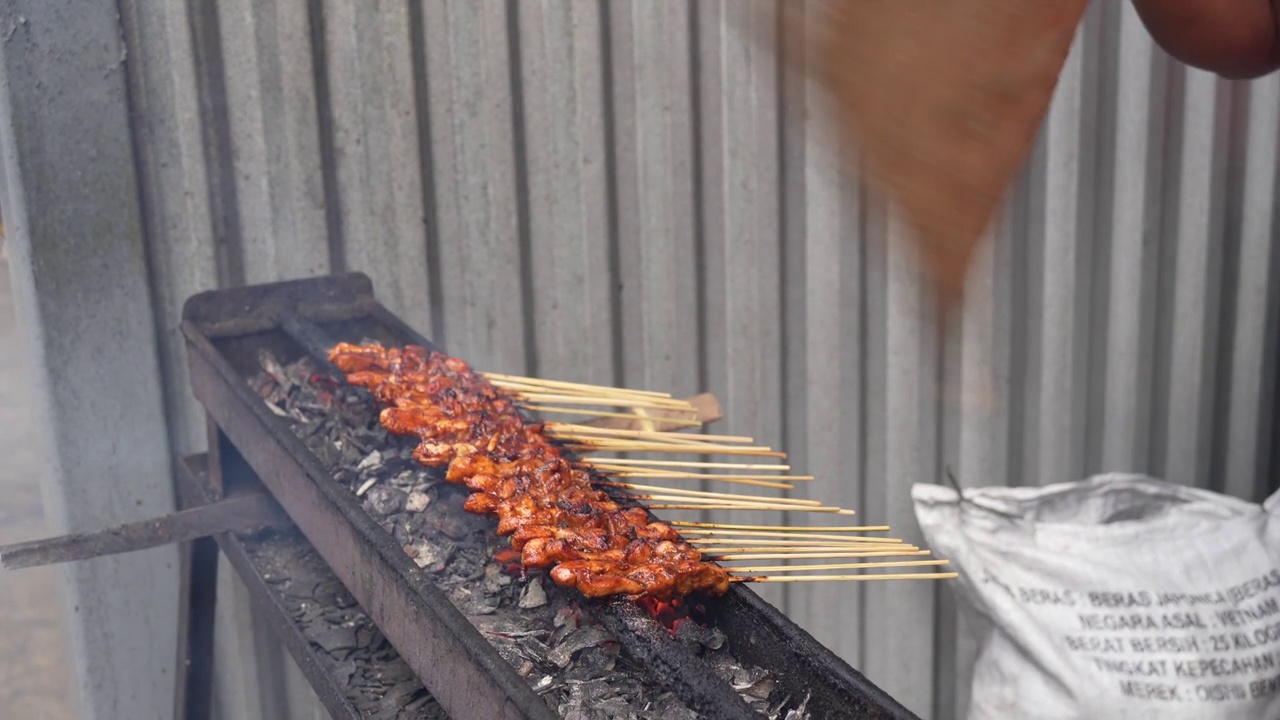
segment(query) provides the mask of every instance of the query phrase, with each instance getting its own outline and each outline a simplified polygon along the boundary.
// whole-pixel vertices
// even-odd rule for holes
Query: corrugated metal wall
[[[384,302],[451,349],[487,369],[690,392],[711,389],[726,405],[724,429],[789,449],[797,466],[822,477],[814,492],[916,535],[909,495],[914,482],[939,482],[947,466],[967,485],[1042,485],[1105,470],[1136,470],[1252,498],[1268,485],[1276,328],[1276,176],[1280,82],[1232,83],[1174,65],[1152,44],[1128,3],[1094,3],[1081,30],[1035,153],[973,275],[967,306],[935,332],[937,318],[901,244],[898,218],[836,163],[837,133],[823,113],[831,101],[816,86],[786,80],[775,58],[744,34],[772,22],[722,0],[431,0],[427,2],[322,0],[121,1],[162,365],[177,450],[203,446],[203,419],[188,392],[177,326],[182,301],[201,289],[353,269],[370,273]],[[965,703],[965,669],[975,648],[958,626],[950,592],[925,584],[765,588],[765,594],[890,692],[926,717],[949,718]],[[244,718],[314,714],[295,674],[262,642],[230,583],[218,648],[223,716]]]

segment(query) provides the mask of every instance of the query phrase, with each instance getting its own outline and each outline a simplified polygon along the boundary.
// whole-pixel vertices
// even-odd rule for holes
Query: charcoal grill
[[[251,391],[247,378],[257,370],[260,351],[268,351],[283,361],[322,354],[331,342],[372,338],[392,347],[413,344],[436,347],[376,301],[370,279],[358,272],[318,278],[207,292],[192,297],[185,305],[182,328],[186,341],[192,389],[209,416],[210,448],[207,472],[198,461],[186,463],[188,493],[197,503],[265,486],[299,531],[294,552],[315,554],[394,649],[394,662],[402,662],[431,694],[431,704],[420,699],[422,713],[442,712],[453,718],[553,718],[558,716],[431,580],[289,428]],[[807,707],[814,718],[914,718],[908,710],[742,584],[735,584],[727,595],[707,602],[704,620],[722,631],[734,656],[770,671],[788,693],[809,699]],[[655,676],[703,718],[759,718],[728,683],[716,677],[693,649],[679,642],[647,612],[628,600],[586,602],[631,656],[653,668]],[[334,716],[353,716],[352,700],[333,686],[331,664],[288,618],[279,596],[263,583],[258,600],[279,610],[287,646]],[[262,573],[252,562],[252,543],[236,536],[219,538],[242,574]],[[207,633],[210,620],[194,617],[196,632]],[[208,549],[198,545],[194,561],[208,563]],[[194,616],[210,610],[193,606]]]

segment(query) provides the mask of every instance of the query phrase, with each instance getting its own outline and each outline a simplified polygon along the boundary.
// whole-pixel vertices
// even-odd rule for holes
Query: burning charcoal
[[[412,538],[423,537],[427,537],[435,534],[432,526],[431,517],[424,513],[400,515],[397,519],[397,524],[403,526],[406,533]]]
[[[259,365],[278,385],[289,386],[291,382],[285,370],[273,353],[267,350],[261,350],[258,354]]]
[[[567,667],[571,661],[573,654],[586,648],[595,646],[613,639],[601,627],[586,627],[567,635],[561,643],[554,647],[548,658],[561,668]]]
[[[382,716],[404,705],[409,695],[410,696],[421,689],[410,683],[399,683],[390,687],[381,699],[375,712],[375,715]]]
[[[603,713],[602,717],[612,719],[618,719],[636,717],[635,713],[625,698],[616,695],[612,697],[597,701],[593,708],[596,713]]]
[[[547,596],[540,577],[533,577],[525,588],[519,600],[518,607],[522,609],[532,609],[541,607],[547,604]]]
[[[468,616],[492,614],[498,608],[498,599],[481,594],[479,596],[466,586],[455,586],[448,589],[448,597],[463,614]]]
[[[453,551],[453,545],[438,545],[426,539],[422,539],[412,546],[413,551],[408,553],[419,567],[431,572],[439,572],[443,570]]]
[[[675,629],[675,636],[677,640],[693,647],[703,647],[713,650],[720,649],[724,644],[726,637],[724,633],[713,626],[703,625],[693,620],[686,619],[679,622]]]
[[[466,488],[443,482],[443,469],[427,469],[412,458],[418,439],[388,434],[379,422],[380,405],[368,391],[341,384],[309,361],[282,368],[269,364],[282,380],[265,371],[253,380],[259,396],[293,418],[293,432],[329,467],[336,483],[358,495],[366,512],[425,570],[454,606],[476,627],[552,709],[563,706],[574,718],[681,720],[697,718],[674,694],[661,690],[650,668],[623,654],[612,635],[579,608],[576,594],[547,581],[540,573],[517,582],[494,557],[511,544],[495,533],[494,519],[468,513],[461,507],[469,494]],[[300,576],[291,563],[284,563],[282,576],[296,575],[281,584],[303,597],[289,611],[308,622],[308,636],[339,651],[348,683],[361,689],[353,699],[363,716],[442,718],[435,703],[428,703],[421,714],[404,711],[406,704],[418,701],[404,696],[411,674],[375,627],[351,622],[359,611],[354,601],[339,603],[332,589]],[[705,647],[704,655],[725,657],[725,679],[740,665],[719,648],[724,640],[714,628],[701,629],[689,620],[680,640]],[[368,700],[376,696],[397,698],[395,703]]]
[[[485,566],[484,571],[484,580],[483,589],[488,594],[497,594],[512,583],[512,577],[504,573],[498,565],[490,563]]]
[[[357,665],[354,660],[348,659],[338,664],[334,669],[335,677],[339,685],[347,685],[356,671]]]
[[[699,715],[683,705],[679,699],[673,694],[668,693],[663,695],[655,705],[654,717],[660,717],[664,720],[698,720]]]
[[[767,671],[760,668],[753,668],[737,667],[732,670],[730,682],[736,689],[740,690],[752,686],[762,680],[768,675]]]
[[[297,386],[310,386],[312,377],[316,374],[316,366],[310,357],[305,356],[285,367],[285,373],[290,382]]]
[[[405,492],[396,488],[387,486],[380,486],[373,488],[367,492],[366,503],[374,512],[380,515],[389,515],[403,511],[408,497]]]
[[[554,678],[550,675],[546,675],[531,687],[536,692],[542,692],[546,690],[551,689],[554,684]]]
[[[331,625],[312,636],[309,640],[331,654],[337,654],[341,651],[349,651],[359,647],[356,634],[355,628],[343,625]]]
[[[267,396],[276,385],[275,380],[265,373],[262,373],[249,378],[248,383],[250,387],[259,398],[265,399]]]
[[[777,682],[771,677],[766,676],[755,683],[745,686],[734,685],[735,690],[746,697],[761,700],[767,700],[774,692],[777,688]]]
[[[549,647],[531,635],[526,635],[518,638],[519,643],[523,649],[526,656],[531,659],[543,663],[547,662],[551,651]]]
[[[809,720],[810,716],[807,710],[807,705],[810,699],[810,695],[806,695],[805,699],[801,702],[799,706],[788,711],[785,717],[785,720]]]
[[[489,641],[504,659],[513,665],[518,665],[526,660],[523,654],[522,650],[517,642],[509,638],[501,636],[490,636]]]
[[[442,718],[446,717],[430,694],[424,689],[419,689],[414,699],[405,705],[396,716],[397,720],[423,720],[427,718]]]
[[[619,697],[604,679],[587,681],[569,681],[570,694],[568,702],[561,704],[560,711],[563,717],[581,720],[607,720],[615,718],[635,717],[625,699]]]
[[[616,647],[612,649],[602,645],[583,649],[564,677],[570,680],[584,680],[609,674],[615,668],[617,653]]]
[[[408,494],[405,506],[405,511],[417,513],[425,510],[432,500],[427,493],[416,490]]]
[[[562,608],[555,616],[553,623],[556,628],[567,627],[571,629],[576,629],[579,625],[580,614],[575,608]]]
[[[315,397],[301,398],[295,404],[296,409],[315,415],[323,414],[330,412],[333,402],[332,396],[326,393]]]
[[[356,469],[362,472],[376,469],[382,466],[382,456],[381,452],[377,450],[373,450],[362,460],[358,464]]]

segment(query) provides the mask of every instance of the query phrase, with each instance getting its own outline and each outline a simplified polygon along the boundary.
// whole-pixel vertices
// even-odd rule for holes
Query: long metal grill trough
[[[408,459],[406,442],[376,431],[376,411],[355,388],[336,383],[320,359],[331,342],[375,340],[389,346],[434,345],[377,303],[368,277],[352,274],[209,292],[189,299],[183,320],[193,391],[208,412],[211,424],[263,483],[443,709],[453,718],[657,717],[668,718],[910,718],[914,715],[740,583],[723,597],[699,601],[699,610],[673,633],[638,604],[627,600],[589,601],[535,575],[505,574],[495,552],[505,542],[493,533],[491,520],[462,512],[460,490]]]

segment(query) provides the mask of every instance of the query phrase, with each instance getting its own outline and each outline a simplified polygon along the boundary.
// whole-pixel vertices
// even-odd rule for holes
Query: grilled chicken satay
[[[330,353],[330,361],[347,375],[348,382],[368,388],[385,407],[379,421],[391,432],[421,438],[413,457],[428,466],[447,467],[446,480],[472,490],[463,507],[469,512],[497,516],[499,534],[508,535],[525,568],[550,568],[553,581],[594,598],[613,595],[644,596],[668,599],[700,590],[718,594],[727,591],[730,575],[722,568],[702,560],[699,551],[684,542],[669,524],[651,522],[642,508],[623,508],[592,485],[590,474],[571,465],[541,431],[541,425],[525,424],[513,401],[459,359],[412,346],[399,350],[373,345],[338,344]]]

